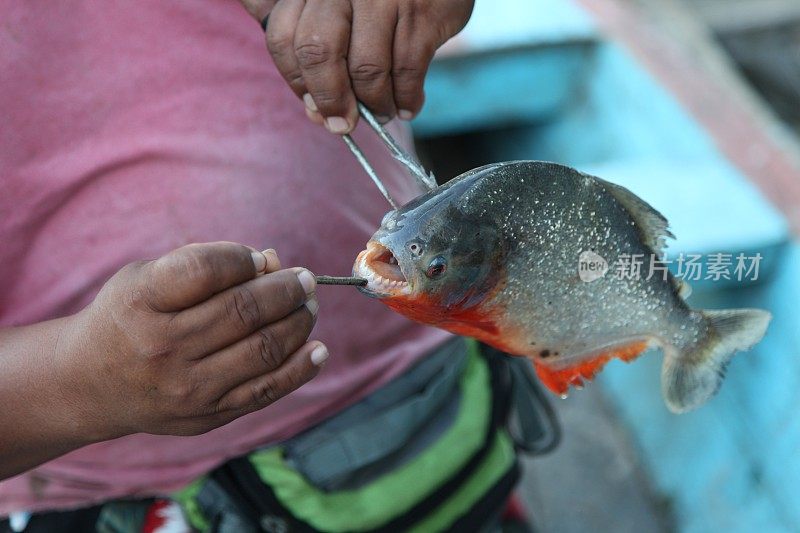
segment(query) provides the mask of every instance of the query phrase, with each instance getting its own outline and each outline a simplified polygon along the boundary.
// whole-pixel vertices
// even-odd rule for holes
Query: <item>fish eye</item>
[[[423,251],[423,245],[418,242],[413,242],[408,245],[408,247],[409,251],[414,255],[418,257],[422,255]]]
[[[442,256],[438,256],[431,260],[425,275],[429,278],[434,279],[439,277],[445,273],[447,269],[447,262]]]

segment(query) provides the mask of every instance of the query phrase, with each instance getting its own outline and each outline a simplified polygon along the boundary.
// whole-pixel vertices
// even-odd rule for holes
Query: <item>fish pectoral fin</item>
[[[582,387],[585,380],[592,380],[613,357],[628,362],[632,361],[648,348],[649,344],[646,340],[635,341],[608,348],[587,357],[581,357],[574,363],[562,366],[555,367],[539,359],[534,361],[537,376],[546,387],[559,396],[565,397],[570,387]]]

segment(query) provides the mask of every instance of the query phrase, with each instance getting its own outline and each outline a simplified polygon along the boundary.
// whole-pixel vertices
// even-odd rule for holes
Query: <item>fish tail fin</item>
[[[736,309],[732,310],[709,310],[699,311],[709,324],[709,334],[702,338],[689,349],[682,353],[666,348],[661,376],[662,392],[668,407],[673,413],[683,413],[700,406],[714,395],[719,388],[724,377],[726,367],[735,352],[748,349],[760,341],[765,333],[771,317],[770,313],[757,309]]]

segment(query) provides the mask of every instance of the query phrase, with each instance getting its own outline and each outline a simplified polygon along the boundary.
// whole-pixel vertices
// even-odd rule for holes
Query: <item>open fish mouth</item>
[[[370,296],[384,297],[410,294],[410,286],[393,253],[386,247],[375,241],[370,241],[367,245],[367,249],[361,252],[357,257],[353,271],[354,275],[368,280],[367,287],[358,288]]]

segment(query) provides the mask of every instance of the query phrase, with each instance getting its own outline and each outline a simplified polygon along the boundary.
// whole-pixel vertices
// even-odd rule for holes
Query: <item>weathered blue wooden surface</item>
[[[518,128],[492,132],[492,160],[541,158],[569,164],[629,187],[668,216],[678,240],[669,247],[672,252],[759,252],[764,256],[759,284],[697,283],[690,303],[699,308],[760,307],[773,311],[774,319],[766,338],[757,348],[734,359],[721,393],[704,408],[679,417],[668,413],[659,394],[660,355],[650,354],[629,365],[612,362],[599,379],[635,437],[648,470],[658,489],[672,502],[681,531],[796,531],[800,529],[800,427],[795,413],[800,401],[800,316],[796,309],[800,295],[800,245],[792,242],[784,219],[718,151],[707,133],[623,50],[612,43],[595,41],[591,23],[568,2],[557,0],[521,2],[509,0],[503,12],[548,10],[547,23],[538,31],[530,30],[528,45],[520,33],[515,35],[511,48],[494,49],[485,37],[483,54],[466,57],[451,56],[433,66],[427,84],[428,106],[414,126],[422,136],[491,129],[513,122]],[[496,18],[470,35],[485,35],[502,32],[502,25]],[[562,32],[556,30],[560,16],[578,20]]]
[[[414,124],[415,134],[422,137],[466,132],[481,129],[536,122],[559,113],[575,96],[588,72],[588,56],[597,37],[597,30],[591,18],[578,7],[563,0],[500,0],[491,2],[476,2],[472,18],[462,32],[438,54],[436,62],[429,72],[426,81],[426,105]]]
[[[581,80],[585,77],[593,48],[589,41],[573,41],[558,47],[542,46],[535,47],[521,46],[512,50],[489,52],[476,55],[446,57],[436,63],[429,73],[426,82],[426,106],[414,123],[415,135],[422,137],[461,133],[483,129],[534,123],[554,118],[565,111],[572,103],[583,86]]]
[[[597,28],[595,22],[582,8],[569,1],[561,0],[496,0],[492,1],[476,1],[471,19],[458,38],[458,51],[472,53],[542,43],[559,43],[597,37]]]

